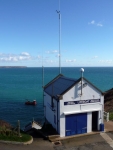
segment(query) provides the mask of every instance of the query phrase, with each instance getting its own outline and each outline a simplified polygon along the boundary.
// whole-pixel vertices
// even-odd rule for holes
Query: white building
[[[44,87],[44,100],[45,112],[44,112],[46,120],[53,126],[60,135],[60,137],[68,136],[73,135],[87,133],[91,132],[95,130],[100,130],[102,131],[104,127],[103,122],[104,97],[102,91],[100,90],[91,83],[86,79],[82,77],[77,80],[66,77],[60,74],[50,82]]]

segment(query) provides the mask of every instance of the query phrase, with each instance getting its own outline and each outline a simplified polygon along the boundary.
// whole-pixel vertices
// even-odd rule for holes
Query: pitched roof
[[[45,92],[56,99],[62,99],[61,97],[76,84],[80,81],[81,81],[81,78],[77,79],[74,79],[66,77],[61,74],[60,74],[56,77],[46,85],[45,84],[44,90]],[[102,93],[102,91],[95,86],[93,84],[83,77],[83,79],[94,87],[99,91]]]
[[[59,96],[64,94],[65,93],[71,88],[72,88],[72,85],[73,87],[78,80],[65,77],[64,76],[60,74],[61,75],[59,75],[51,81],[44,87],[44,91],[51,96],[52,96],[57,99],[58,99]]]

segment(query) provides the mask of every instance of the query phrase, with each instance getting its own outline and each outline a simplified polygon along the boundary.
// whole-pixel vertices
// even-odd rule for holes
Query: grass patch
[[[21,133],[21,137],[20,137],[17,135],[13,135],[9,134],[11,135],[0,134],[0,140],[9,141],[23,142],[27,142],[27,141],[31,140],[31,136],[27,134],[23,133]]]

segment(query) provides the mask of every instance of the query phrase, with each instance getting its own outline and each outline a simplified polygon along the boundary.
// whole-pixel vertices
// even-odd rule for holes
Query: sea
[[[4,120],[10,123],[13,127],[17,127],[17,122],[19,119],[21,129],[24,129],[24,126],[34,119],[34,120],[38,121],[42,123],[44,122],[44,118],[43,99],[43,91],[42,86],[45,85],[59,74],[59,68],[57,67],[45,67],[43,72],[45,73],[42,75],[42,68],[40,67],[27,67],[25,68],[0,68],[0,120]],[[83,76],[87,79],[102,91],[104,92],[112,88],[113,88],[113,67],[84,67],[84,71]],[[81,77],[80,67],[62,67],[61,70],[61,74],[65,75],[64,76],[72,78],[77,79]],[[28,100],[32,101],[34,100],[38,101],[36,106],[29,105],[29,106],[24,103]],[[44,75],[44,78],[42,78],[43,76]]]

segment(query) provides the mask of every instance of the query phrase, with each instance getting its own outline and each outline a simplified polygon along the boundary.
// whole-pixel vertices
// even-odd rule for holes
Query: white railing
[[[108,123],[109,119],[109,112],[105,112],[104,110],[103,116],[104,114],[104,118]]]

